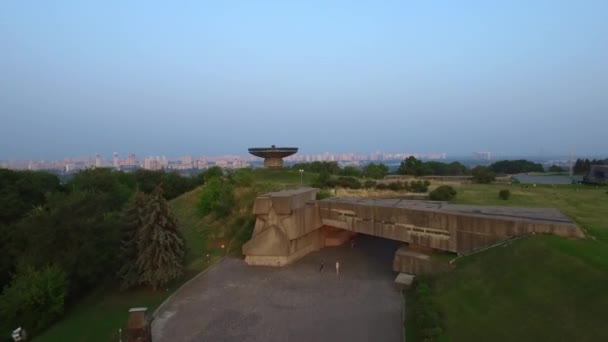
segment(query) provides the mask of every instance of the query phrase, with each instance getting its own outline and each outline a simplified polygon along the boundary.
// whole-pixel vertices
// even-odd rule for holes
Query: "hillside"
[[[510,188],[512,195],[506,202],[498,198],[498,191],[505,187],[490,185],[460,186],[456,203],[471,204],[556,207],[564,212],[588,232],[589,239],[573,240],[549,236],[534,236],[518,240],[471,256],[458,259],[455,270],[443,275],[422,280],[431,284],[431,299],[438,309],[444,329],[443,340],[456,341],[486,340],[501,341],[573,340],[582,341],[608,340],[608,330],[604,328],[604,313],[608,300],[604,285],[608,283],[608,218],[605,213],[608,206],[608,196],[605,189],[576,186],[551,186],[527,188],[517,187]],[[420,340],[412,306],[406,330],[410,341]],[[408,300],[415,301],[411,291]]]

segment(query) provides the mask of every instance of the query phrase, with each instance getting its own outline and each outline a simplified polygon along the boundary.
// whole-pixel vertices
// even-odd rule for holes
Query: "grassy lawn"
[[[458,260],[456,270],[430,279],[433,301],[441,314],[444,331],[443,341],[608,341],[608,331],[605,327],[605,313],[608,306],[608,295],[606,288],[608,281],[608,196],[606,189],[581,186],[540,186],[528,188],[488,185],[467,185],[459,187],[455,203],[472,204],[553,207],[558,208],[585,229],[593,238],[575,240],[556,237],[538,235],[522,239]],[[414,318],[410,316],[407,323],[409,341],[416,340]],[[499,189],[509,189],[512,197],[505,202],[497,197]]]

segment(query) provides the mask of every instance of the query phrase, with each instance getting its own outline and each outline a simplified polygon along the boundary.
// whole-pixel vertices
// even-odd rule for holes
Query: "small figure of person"
[[[321,261],[319,269],[319,273],[320,272],[322,273],[324,270],[324,261]]]
[[[340,264],[337,260],[336,262],[336,266],[335,264],[336,270],[336,275],[339,275],[339,272]]]
[[[354,248],[355,246],[355,240],[353,239],[351,239],[351,248]]]

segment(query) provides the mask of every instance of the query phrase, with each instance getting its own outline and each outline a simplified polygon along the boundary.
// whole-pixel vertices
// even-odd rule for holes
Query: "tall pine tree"
[[[145,199],[143,193],[137,191],[134,196],[132,201],[128,204],[124,212],[123,217],[120,257],[122,266],[118,272],[118,276],[121,282],[121,288],[124,290],[136,285],[140,282],[140,277],[139,270],[137,266],[138,252],[138,248],[137,239],[144,222]]]
[[[159,185],[154,191],[145,208],[145,214],[143,224],[137,236],[138,255],[137,262],[141,282],[152,286],[155,290],[180,276],[182,273],[185,250],[185,241],[180,231],[176,220],[172,214],[168,204],[162,195],[162,189]]]

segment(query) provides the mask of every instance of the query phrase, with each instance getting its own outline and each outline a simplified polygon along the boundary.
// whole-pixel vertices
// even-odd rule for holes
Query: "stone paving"
[[[158,313],[152,325],[153,341],[309,341],[398,341],[402,339],[401,307],[402,303],[400,294],[393,288],[393,280],[396,275],[391,269],[393,255],[400,243],[380,238],[360,235],[356,237],[356,246],[353,250],[348,243],[339,247],[330,247],[308,255],[292,265],[280,268],[253,266],[248,266],[240,259],[226,258],[216,266],[181,289]],[[340,261],[340,275],[335,274],[335,261]],[[318,272],[321,261],[325,262],[325,272]]]

